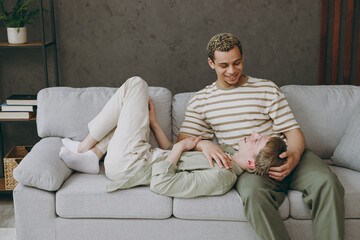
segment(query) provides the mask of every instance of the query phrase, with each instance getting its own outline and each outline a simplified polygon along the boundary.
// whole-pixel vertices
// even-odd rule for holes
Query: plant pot
[[[8,27],[7,30],[8,42],[11,44],[23,44],[27,42],[27,32],[26,27],[14,28],[12,28]]]

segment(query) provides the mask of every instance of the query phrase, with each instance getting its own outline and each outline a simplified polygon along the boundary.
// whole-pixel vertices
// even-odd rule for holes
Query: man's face
[[[238,144],[239,148],[238,154],[240,155],[243,160],[240,167],[245,166],[243,167],[247,167],[251,169],[255,167],[255,157],[257,156],[261,149],[263,149],[266,145],[270,138],[270,136],[268,135],[263,136],[256,132],[252,132],[251,136],[250,137],[246,137],[240,140]]]
[[[236,86],[240,83],[240,78],[242,74],[243,70],[243,60],[244,54],[241,55],[239,48],[236,46],[227,52],[223,52],[216,50],[214,53],[214,62],[208,57],[208,62],[211,68],[215,69],[217,76],[217,82],[221,87],[226,88]]]

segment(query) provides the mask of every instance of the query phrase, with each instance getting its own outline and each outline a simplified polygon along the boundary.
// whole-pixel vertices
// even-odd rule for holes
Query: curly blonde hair
[[[214,62],[214,52],[217,50],[222,52],[226,52],[231,50],[232,49],[236,46],[238,46],[241,54],[242,54],[242,46],[240,40],[232,34],[230,33],[221,33],[212,37],[208,43],[207,48],[207,53],[209,58]]]

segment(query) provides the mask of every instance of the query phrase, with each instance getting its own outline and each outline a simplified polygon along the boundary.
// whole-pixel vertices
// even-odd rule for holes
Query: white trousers
[[[151,146],[149,142],[150,127],[149,126],[149,117],[148,100],[149,96],[147,83],[139,77],[134,77],[127,80],[116,92],[106,104],[101,111],[88,125],[90,135],[99,142],[96,146],[102,152],[107,154],[104,161],[105,171],[106,176],[111,180],[115,181],[119,176],[123,177],[126,176],[131,177],[140,169],[146,165],[151,159]]]

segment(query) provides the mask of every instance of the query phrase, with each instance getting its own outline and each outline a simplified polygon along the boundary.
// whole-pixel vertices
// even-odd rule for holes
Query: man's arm
[[[220,147],[208,140],[203,140],[199,141],[194,149],[194,150],[198,151],[202,151],[205,157],[208,159],[210,166],[214,167],[213,159],[214,160],[215,160],[219,167],[222,168],[225,166],[226,169],[230,169],[232,166],[230,157],[226,154],[224,152]],[[179,134],[178,137],[177,142],[187,138],[191,138],[192,137],[184,134]]]
[[[157,120],[156,114],[155,112],[155,108],[151,99],[150,97],[149,99],[149,114],[150,126],[154,133],[156,139],[160,147],[160,148],[165,150],[169,148],[171,144],[170,140],[169,140],[164,132],[160,126]]]
[[[198,138],[186,138],[175,144],[172,150],[165,160],[154,164],[152,168],[152,176],[150,185],[150,189],[156,193],[168,196],[187,198],[208,195],[220,195],[225,193],[231,189],[237,180],[236,174],[230,170],[215,168],[194,170],[190,171],[180,171],[176,165],[182,153],[189,150],[193,149],[201,138],[197,137]]]
[[[186,138],[181,141],[177,142],[173,147],[171,151],[165,160],[166,161],[168,161],[176,165],[181,156],[183,152],[191,150],[195,148],[195,147],[201,139],[201,137],[196,137],[198,138]]]
[[[286,163],[279,167],[274,167],[270,168],[269,174],[269,178],[270,177],[276,180],[281,181],[293,171],[293,170],[298,164],[300,160],[301,156],[304,151],[305,147],[305,140],[300,128],[296,128],[289,131],[285,132],[284,133],[288,141],[287,146],[287,151],[281,154],[280,153],[280,158],[284,158],[287,157]]]

